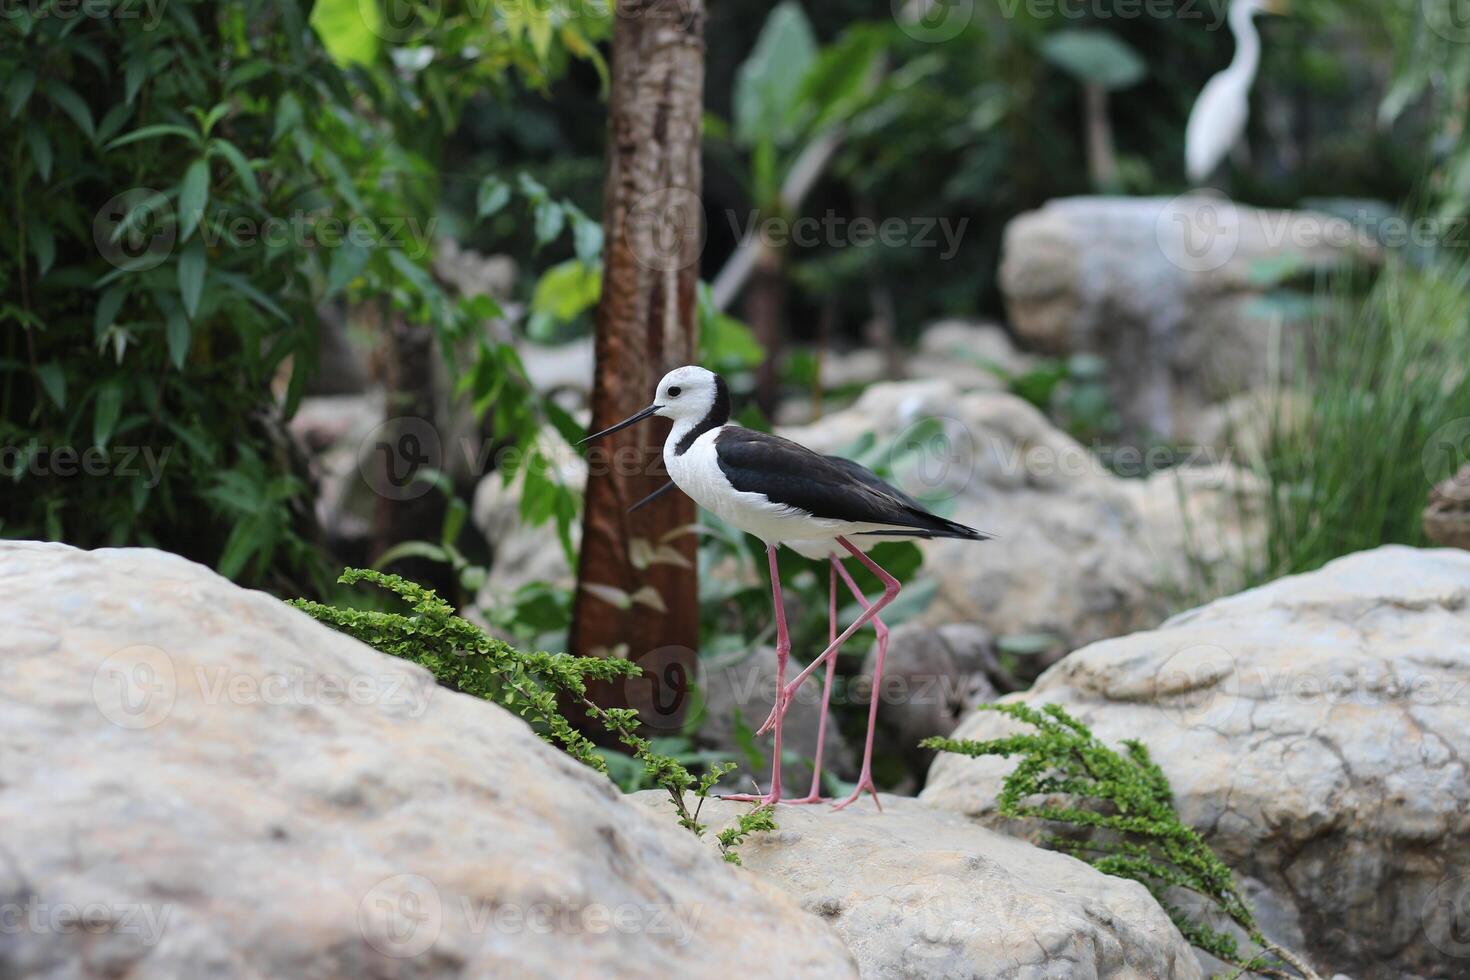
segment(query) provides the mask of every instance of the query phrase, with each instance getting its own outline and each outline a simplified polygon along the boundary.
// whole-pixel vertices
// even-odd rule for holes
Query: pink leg
[[[900,590],[900,583],[842,536],[838,536],[836,540],[875,574],[884,584],[884,594],[868,608],[845,630],[787,686],[785,697],[778,695],[776,707],[756,734],[763,734],[774,726],[779,711],[784,711],[789,705],[793,694],[812,672],[821,666],[825,658],[836,655],[837,650],[859,629],[873,619],[896,598]]]
[[[871,793],[878,809],[882,811],[881,802],[871,776],[871,767],[878,706],[880,699],[881,683],[890,632],[879,616],[874,615],[873,622],[877,636],[875,665],[870,696],[868,726],[860,775],[853,793],[845,800],[835,805],[833,809],[841,809],[858,800],[865,790]],[[838,569],[849,589],[859,603],[865,610],[871,607],[848,572],[839,564]]]
[[[777,661],[776,718],[773,750],[773,768],[770,792],[765,795],[739,794],[723,796],[726,800],[772,804],[780,802],[781,786],[782,744],[782,722],[787,706],[784,699],[790,696],[785,683],[786,668],[791,647],[780,582],[776,546],[767,545],[768,561],[772,583],[773,600],[777,631],[776,653]]]
[[[828,658],[826,675],[821,703],[812,781],[808,795],[802,798],[783,801],[792,804],[814,804],[828,801],[821,793],[821,775],[826,727],[835,672],[836,655]],[[840,570],[846,578],[846,572],[842,569],[840,561],[834,556],[829,559],[831,567],[829,573],[829,643],[836,640],[837,633],[837,575]]]

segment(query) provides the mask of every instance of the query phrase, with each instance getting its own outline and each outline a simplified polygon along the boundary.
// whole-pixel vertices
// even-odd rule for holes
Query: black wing
[[[821,518],[902,528],[914,536],[983,539],[988,535],[932,514],[856,462],[822,455],[783,437],[727,424],[715,440],[717,461],[724,475],[737,491],[760,493],[773,502],[788,505]]]

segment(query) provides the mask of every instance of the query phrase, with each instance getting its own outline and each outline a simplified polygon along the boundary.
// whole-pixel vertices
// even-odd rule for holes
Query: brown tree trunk
[[[596,432],[650,404],[658,380],[670,369],[695,361],[698,263],[703,240],[700,159],[704,57],[702,0],[620,0],[614,27],[607,172],[603,213],[606,246],[602,296],[596,319],[596,370],[592,400],[592,428]],[[620,684],[594,686],[589,695],[601,706],[634,706],[650,729],[667,732],[681,728],[697,658],[699,626],[692,501],[673,493],[629,516],[627,508],[668,481],[660,455],[668,424],[660,420],[635,426],[600,441],[589,453],[590,465],[570,648],[582,656],[625,656],[644,668],[644,676]]]

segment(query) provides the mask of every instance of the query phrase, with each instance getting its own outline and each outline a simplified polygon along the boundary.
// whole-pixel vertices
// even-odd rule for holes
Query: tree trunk
[[[745,317],[754,337],[764,351],[764,358],[756,370],[756,402],[768,418],[773,418],[778,402],[780,381],[779,368],[783,354],[784,320],[787,293],[783,251],[771,246],[760,252],[746,290],[744,306]]]
[[[604,428],[648,405],[664,372],[695,360],[698,263],[703,240],[700,161],[704,57],[702,0],[620,0],[614,27],[607,172],[602,213],[606,242],[602,295],[596,317],[596,369],[592,399],[592,429]],[[644,676],[612,685],[594,685],[589,694],[600,706],[634,706],[649,729],[671,733],[682,726],[697,654],[699,631],[693,503],[681,494],[669,495],[629,516],[627,508],[668,481],[660,453],[669,424],[658,420],[626,429],[592,446],[570,647],[583,656],[624,656],[643,666]]]

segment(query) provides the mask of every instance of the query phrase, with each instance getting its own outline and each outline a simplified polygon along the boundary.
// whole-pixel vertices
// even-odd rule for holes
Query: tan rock
[[[60,545],[0,542],[0,661],[4,666],[0,730],[0,907],[6,910],[0,973],[8,976],[265,977],[573,977],[710,975],[773,958],[803,976],[851,977],[855,966],[835,933],[774,888],[720,860],[713,846],[623,798],[609,781],[543,743],[518,718],[495,706],[436,687],[423,669],[376,652],[261,593],[246,591],[177,556],[141,549],[84,552]]]
[[[1100,874],[1079,861],[985,830],[958,816],[933,810],[910,798],[884,796],[881,814],[868,798],[839,813],[822,807],[779,807],[777,832],[753,836],[739,851],[745,867],[788,892],[807,910],[827,919],[852,949],[865,978],[1006,978],[1013,980],[1071,977],[1185,980],[1202,976],[1190,949],[1154,899],[1137,883]],[[734,821],[738,805],[715,801],[704,812],[722,823]],[[668,806],[655,793],[641,793],[635,798],[662,813]],[[799,975],[778,966],[777,975]]]
[[[1254,892],[1258,915],[1269,936],[1305,949],[1324,975],[1339,970],[1359,979],[1464,976],[1470,950],[1465,931],[1470,900],[1470,772],[1470,554],[1447,550],[1418,550],[1394,546],[1342,558],[1311,574],[1287,578],[1177,616],[1156,630],[1100,642],[1074,653],[1050,670],[1020,700],[1063,705],[1111,744],[1134,737],[1145,743],[1172,783],[1177,808]],[[940,756],[922,799],[999,827],[993,802],[1009,761]],[[1007,719],[980,712],[955,731],[958,738],[991,738],[1008,731]]]

